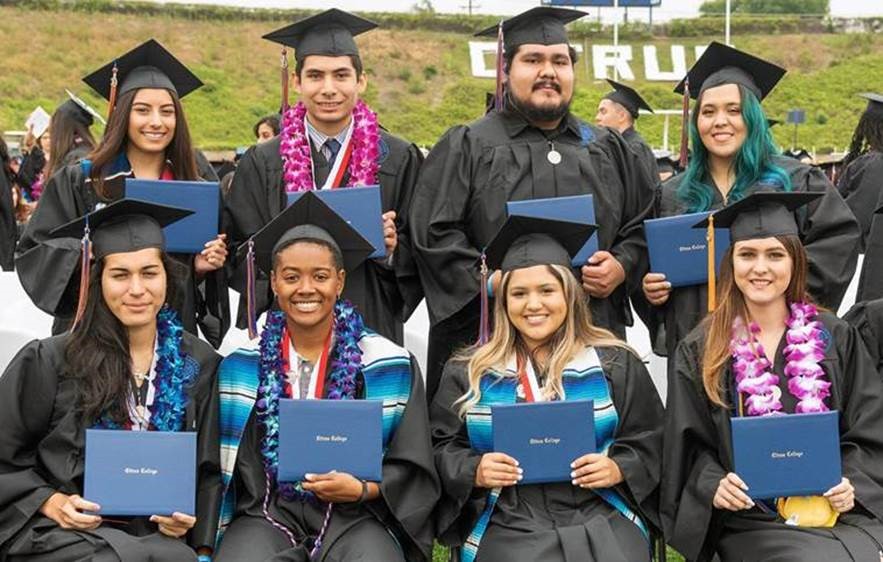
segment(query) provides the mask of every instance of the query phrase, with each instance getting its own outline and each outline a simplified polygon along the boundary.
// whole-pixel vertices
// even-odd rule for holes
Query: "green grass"
[[[287,22],[203,20],[151,15],[43,11],[0,6],[0,56],[4,66],[0,78],[0,129],[21,129],[28,114],[38,104],[50,111],[64,99],[64,88],[70,88],[104,112],[106,105],[80,81],[82,76],[152,35],[172,50],[202,78],[206,86],[186,98],[187,117],[196,143],[203,149],[231,148],[252,143],[251,127],[258,118],[279,108],[279,47],[259,37]],[[390,131],[422,145],[432,145],[448,127],[481,116],[486,92],[493,90],[493,81],[469,76],[468,34],[410,29],[380,30],[360,36],[359,42],[370,79],[366,99],[379,114],[381,122]],[[736,36],[736,45],[788,67],[789,75],[764,104],[770,116],[782,118],[789,108],[806,108],[808,123],[800,128],[801,143],[819,149],[845,147],[864,103],[854,94],[874,86],[867,77],[883,75],[883,34]],[[584,60],[577,64],[577,91],[572,108],[581,117],[592,120],[599,97],[608,90],[606,83],[586,78]],[[683,44],[691,54],[693,45],[707,43],[710,38],[632,39],[636,74],[643,75],[642,44],[657,44],[663,69],[668,66],[668,45]],[[671,91],[673,84],[636,82],[636,86],[654,107],[672,109],[680,107],[680,100]],[[662,144],[662,118],[642,117],[637,128],[655,146]],[[779,142],[786,146],[791,144],[792,127],[780,126],[773,130]],[[670,142],[679,140],[679,119],[671,119]]]

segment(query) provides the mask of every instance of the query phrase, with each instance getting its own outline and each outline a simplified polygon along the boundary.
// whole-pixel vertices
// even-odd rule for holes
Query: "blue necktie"
[[[341,143],[334,138],[330,138],[325,141],[323,146],[328,150],[329,154],[327,159],[329,165],[333,165],[336,159],[336,157],[341,147]]]

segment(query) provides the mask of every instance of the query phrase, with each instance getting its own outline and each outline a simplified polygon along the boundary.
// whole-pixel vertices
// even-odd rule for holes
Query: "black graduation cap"
[[[487,266],[492,270],[500,269],[504,272],[540,265],[560,265],[570,268],[572,259],[596,230],[597,225],[566,221],[514,215],[511,214],[485,250]]]
[[[378,27],[376,23],[336,8],[332,8],[267,34],[262,38],[294,48],[296,60],[301,61],[309,55],[344,56],[360,54],[353,37]]]
[[[92,108],[84,101],[75,95],[70,90],[66,90],[69,99],[62,103],[55,111],[60,112],[67,117],[82,124],[88,128],[93,124],[95,119],[98,119],[102,124],[106,124],[104,119]]]
[[[165,240],[162,228],[192,214],[190,210],[134,199],[121,199],[106,206],[58,227],[52,230],[49,235],[54,238],[65,237],[79,238],[84,236],[88,227],[92,248],[92,254],[95,259],[100,259],[110,254],[137,251],[147,248],[164,248]]]
[[[185,66],[158,42],[154,39],[150,39],[85,77],[82,80],[108,101],[114,101],[116,97],[129,91],[144,88],[154,88],[170,90],[182,98],[204,84]],[[118,85],[114,91],[112,81],[115,66],[117,70],[117,79]]]
[[[880,118],[883,118],[883,95],[875,93],[860,93],[858,96],[868,100],[868,104],[866,110],[867,113],[874,115]]]
[[[703,54],[689,70],[686,78],[679,83],[675,89],[676,93],[683,94],[685,90],[685,81],[689,78],[689,89],[691,98],[696,99],[707,89],[732,83],[744,86],[761,100],[767,96],[786,73],[784,68],[714,40]]]
[[[644,109],[652,113],[654,112],[649,105],[640,95],[636,90],[624,84],[607,79],[607,82],[615,89],[605,95],[603,99],[608,99],[617,103],[626,108],[633,118],[637,119],[639,115],[639,110]]]
[[[272,268],[273,255],[279,247],[294,240],[307,238],[322,240],[338,248],[343,256],[345,269],[349,271],[357,267],[374,252],[374,247],[361,233],[338,214],[314,193],[309,190],[251,237],[257,266],[268,274]],[[249,241],[240,247],[240,252],[248,250]]]
[[[767,118],[767,124],[769,128],[771,128],[782,123],[782,121],[778,119],[771,118]]]
[[[551,45],[568,43],[565,25],[588,14],[582,11],[569,9],[549,7],[535,7],[502,22],[505,50],[510,51],[524,44],[530,44]],[[477,36],[497,37],[498,31],[498,25],[496,24],[475,34]]]
[[[821,192],[781,192],[761,191],[752,194],[713,213],[714,228],[729,228],[731,243],[740,241],[786,235],[799,235],[799,229],[793,214],[795,210],[823,196]],[[695,228],[708,228],[709,222],[707,218],[694,225]]]

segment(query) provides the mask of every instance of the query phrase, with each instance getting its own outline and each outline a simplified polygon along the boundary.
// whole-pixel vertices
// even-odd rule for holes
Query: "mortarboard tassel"
[[[713,312],[716,308],[716,267],[715,244],[714,213],[708,216],[707,234],[706,234],[708,258],[707,259],[708,276],[707,295],[707,303],[708,313]]]
[[[679,159],[679,164],[681,171],[685,170],[688,162],[689,122],[689,103],[690,99],[689,78],[687,77],[684,82],[684,88],[682,114],[682,122],[681,141]]]
[[[246,258],[247,292],[247,327],[249,340],[257,337],[256,315],[255,294],[256,277],[255,276],[255,267],[254,244],[253,240],[249,240]]]
[[[118,68],[115,60],[112,70],[112,74],[110,84],[109,104],[108,109],[108,115],[107,119],[109,120],[115,106],[117,96],[118,82]]]
[[[281,74],[282,88],[281,111],[282,115],[289,109],[289,69],[288,65],[287,52],[285,47],[283,47],[281,53]]]
[[[504,56],[504,46],[503,21],[501,18],[498,28],[496,60],[496,79],[495,102],[494,109],[499,112],[503,109],[504,98],[503,91],[503,82],[504,66],[503,62]]]
[[[478,345],[483,345],[487,343],[490,335],[489,324],[489,313],[487,284],[488,280],[488,268],[486,262],[486,255],[482,251],[480,273],[481,271],[480,292],[480,319],[478,339]]]
[[[80,284],[77,308],[73,322],[71,326],[71,332],[73,332],[79,324],[84,314],[89,292],[91,263],[91,247],[90,230],[87,215],[84,232],[84,235],[81,241],[81,269]]]

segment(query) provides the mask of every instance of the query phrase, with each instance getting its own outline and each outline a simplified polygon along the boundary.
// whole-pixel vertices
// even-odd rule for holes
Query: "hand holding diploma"
[[[84,530],[91,530],[96,528],[101,524],[102,520],[100,516],[81,513],[85,511],[97,512],[101,509],[99,505],[88,501],[77,495],[68,495],[56,492],[46,500],[40,508],[40,512],[45,516],[54,521],[61,527],[65,529]]]
[[[577,458],[570,466],[574,469],[571,473],[572,485],[584,488],[609,488],[622,482],[624,478],[618,465],[605,454],[591,453]]]
[[[523,478],[523,470],[518,467],[518,461],[510,456],[503,453],[487,453],[482,456],[476,472],[475,483],[477,487],[489,489],[514,485]]]

